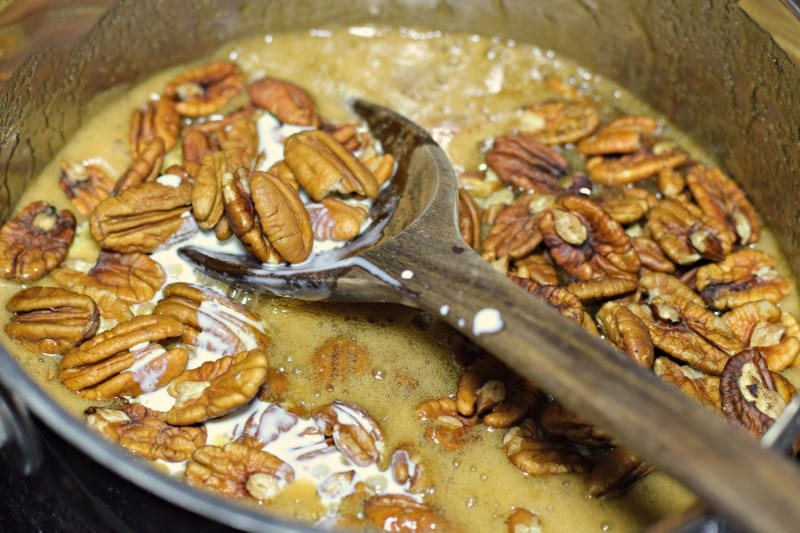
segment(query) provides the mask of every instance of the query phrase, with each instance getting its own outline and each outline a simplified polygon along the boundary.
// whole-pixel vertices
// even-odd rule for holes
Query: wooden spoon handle
[[[605,430],[649,462],[683,482],[724,517],[757,531],[796,531],[800,520],[800,468],[782,455],[761,448],[758,441],[670,387],[601,340],[560,316],[557,311],[538,301],[498,273],[472,251],[448,242],[437,242],[434,237],[411,234],[383,249],[374,260],[418,295],[412,305],[430,311],[472,339],[521,374],[558,398],[562,403]],[[414,256],[402,255],[416,249],[420,252]]]

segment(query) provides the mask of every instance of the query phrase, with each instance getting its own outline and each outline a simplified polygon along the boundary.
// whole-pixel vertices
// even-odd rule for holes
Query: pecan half
[[[720,169],[695,165],[690,168],[686,177],[686,182],[696,203],[706,214],[718,220],[721,224],[726,226],[740,244],[745,245],[758,241],[760,234],[760,225],[755,210],[737,184],[726,176]]]
[[[652,467],[646,464],[639,458],[623,447],[617,447],[609,454],[599,459],[595,467],[590,473],[588,479],[588,493],[593,498],[605,498],[619,494],[624,491],[637,481],[641,479],[653,471]]]
[[[561,474],[575,472],[586,472],[589,467],[589,461],[579,453],[574,444],[567,440],[552,441],[544,438],[540,429],[531,419],[525,419],[520,425],[512,427],[503,438],[503,447],[510,462],[521,471],[531,475],[544,475]]]
[[[29,204],[0,227],[0,271],[5,278],[21,282],[35,281],[43,277],[59,265],[66,256],[75,234],[76,221],[74,216],[70,211],[64,210],[60,212],[53,206],[43,201],[37,201]]]
[[[418,502],[409,496],[398,494],[379,494],[371,497],[366,501],[364,512],[366,516],[374,526],[382,531],[389,532],[435,531],[451,531],[454,527],[430,505]]]
[[[779,372],[790,366],[794,366],[800,351],[800,325],[795,317],[789,313],[783,311],[775,304],[766,300],[760,300],[755,302],[748,302],[724,314],[723,318],[730,328],[742,341],[745,349],[757,349],[766,360],[770,371]]]
[[[577,142],[592,133],[599,123],[599,114],[596,108],[589,100],[557,100],[524,107],[526,112],[535,116],[540,120],[540,127],[530,130],[526,128],[524,133],[545,144],[561,144]]]
[[[560,198],[553,207],[543,216],[540,225],[544,240],[554,261],[572,276],[584,280],[600,277],[611,277],[635,279],[638,275],[641,265],[633,245],[621,226],[608,215],[601,207],[591,200],[581,196],[567,195]]]
[[[475,436],[471,433],[471,429],[478,421],[474,418],[462,416],[457,409],[455,400],[451,398],[441,398],[425,401],[418,405],[415,411],[416,416],[421,420],[427,423],[424,433],[424,438],[445,450],[455,451],[476,440]]]
[[[653,368],[655,375],[664,381],[677,387],[686,395],[697,400],[715,411],[721,410],[720,388],[719,390],[720,377],[708,375],[685,365],[680,365],[666,357],[659,357],[654,360]]]
[[[313,100],[304,89],[288,81],[268,77],[252,82],[248,87],[248,93],[251,103],[256,107],[267,110],[282,122],[297,125],[318,127],[320,123]]]
[[[671,260],[680,265],[692,264],[703,258],[713,261],[720,261],[732,251],[733,235],[716,220],[703,213],[696,205],[668,198],[663,200],[651,209],[647,224],[648,229],[652,237]]]
[[[459,188],[458,193],[458,203],[459,225],[460,234],[467,245],[474,249],[480,248],[481,242],[481,214],[480,209],[470,194],[464,188]]]
[[[640,236],[631,238],[635,250],[642,266],[651,271],[666,273],[671,273],[675,272],[676,268],[675,264],[669,260],[655,241],[647,237]]]
[[[189,459],[196,450],[206,444],[207,433],[205,426],[175,427],[165,422],[163,413],[149,409],[140,404],[126,404],[117,409],[91,407],[86,412],[87,425],[110,440],[118,443],[131,452],[151,460],[161,460],[169,462],[180,462]]]
[[[577,150],[585,155],[601,155],[630,153],[635,152],[642,148],[643,136],[655,134],[658,130],[658,123],[655,119],[645,116],[631,116],[621,117],[603,125],[594,133],[590,136],[582,139],[576,145]]]
[[[213,229],[217,224],[224,213],[224,203],[222,191],[222,176],[230,170],[224,153],[219,151],[207,153],[202,159],[192,188],[191,200],[192,206],[192,213],[200,228],[206,230]]]
[[[90,229],[92,237],[105,249],[123,253],[149,253],[155,251],[159,246],[183,236],[194,224],[187,225],[187,217],[191,204],[191,184],[181,180],[178,186],[165,185],[158,181],[146,182],[108,198],[99,204],[90,217]]]
[[[284,160],[302,186],[315,201],[319,201],[330,193],[348,194],[352,193],[374,199],[378,196],[379,188],[378,183],[373,173],[358,159],[349,152],[330,135],[321,130],[311,130],[295,134],[286,139],[284,147]]]
[[[609,188],[601,194],[593,197],[602,208],[616,221],[624,225],[631,224],[640,220],[648,214],[651,207],[655,205],[658,201],[657,197],[648,191],[640,188],[615,189]]]
[[[520,508],[515,508],[506,519],[507,529],[507,533],[542,533],[542,528],[541,521],[537,515],[528,509]]]
[[[89,297],[65,289],[53,287],[31,287],[22,290],[13,295],[6,304],[6,308],[13,314],[5,328],[6,334],[17,343],[30,351],[53,354],[63,354],[78,344],[94,335],[99,325],[99,313],[95,302]]]
[[[181,128],[180,116],[175,107],[175,102],[168,98],[161,98],[156,101],[149,101],[143,109],[137,109],[132,112],[129,139],[129,150],[132,158],[136,159],[145,149],[146,145],[155,138],[161,139],[166,153],[176,145]]]
[[[540,285],[555,285],[559,282],[556,270],[549,259],[544,254],[531,254],[513,262],[513,267],[510,273],[517,277],[529,279]]]
[[[644,367],[649,368],[653,365],[654,357],[654,349],[649,330],[645,324],[625,306],[619,303],[611,301],[604,304],[598,311],[596,317],[602,331],[609,342],[629,355],[639,364]]]
[[[556,309],[565,317],[578,324],[583,324],[584,312],[583,304],[577,296],[564,287],[560,287],[549,285],[542,286],[530,279],[520,278],[512,274],[508,276],[512,281],[527,291],[536,298],[548,304]]]
[[[767,254],[755,249],[744,249],[732,253],[718,263],[705,265],[697,269],[696,278],[697,289],[709,306],[719,310],[732,308],[750,302],[762,300],[778,303],[792,291],[792,281],[778,274],[776,260]]]
[[[229,497],[238,498],[251,498],[262,501],[271,500],[281,492],[284,486],[294,480],[294,470],[286,463],[271,453],[256,448],[245,443],[235,441],[227,444],[223,447],[213,446],[204,446],[196,450],[187,463],[184,476],[186,481],[193,486],[215,491]]]
[[[554,149],[523,134],[499,136],[495,139],[492,148],[486,155],[486,163],[495,172],[502,182],[529,192],[553,193],[558,190],[558,179],[568,173],[569,166],[565,158]]]
[[[550,434],[564,437],[573,442],[592,448],[607,446],[611,441],[611,437],[601,430],[595,427],[571,411],[565,408],[559,402],[553,402],[548,405],[541,414],[540,421],[541,427]]]
[[[313,233],[310,217],[297,191],[278,178],[268,173],[260,172],[253,172],[250,178],[250,188],[253,202],[263,232],[271,244],[283,259],[291,263],[301,262],[308,258],[312,250],[313,242]]]
[[[281,260],[281,256],[272,246],[262,231],[259,219],[252,201],[249,182],[250,175],[247,169],[241,167],[234,173],[227,172],[223,174],[221,183],[226,219],[229,223],[232,231],[247,250],[260,261],[270,263],[276,263]]]
[[[183,324],[182,338],[185,343],[210,352],[216,355],[223,355],[250,350],[266,350],[270,343],[270,338],[266,332],[259,316],[248,308],[209,288],[182,282],[170,283],[162,289],[163,297],[153,310],[153,314],[173,317]]]
[[[636,291],[638,285],[636,280],[628,278],[599,277],[594,279],[574,281],[566,285],[566,289],[579,298],[583,302],[593,302],[610,299],[628,294]]]
[[[123,301],[127,303],[141,303],[152,299],[158,289],[160,289],[166,278],[166,274],[160,264],[145,254],[139,253],[122,254],[113,252],[101,251],[96,264],[86,273],[62,266],[54,270],[51,275],[54,281],[60,285],[69,288],[77,285],[87,287],[92,287],[112,291]]]
[[[182,115],[192,117],[208,115],[218,112],[236,96],[244,90],[246,83],[245,77],[239,66],[229,61],[221,61],[191,69],[177,76],[168,83],[164,91],[164,96],[175,101],[175,109]]]
[[[586,170],[593,181],[603,185],[623,186],[638,182],[655,175],[666,169],[673,169],[685,163],[688,158],[687,154],[670,143],[662,143],[647,146],[637,152],[617,157],[591,157],[586,163]]]
[[[362,206],[349,204],[334,198],[325,198],[318,204],[306,204],[306,209],[309,214],[314,237],[319,240],[347,241],[358,236],[361,230],[362,224],[369,218],[369,212]]]
[[[87,217],[102,200],[106,198],[114,188],[114,183],[108,176],[104,169],[97,165],[80,163],[71,161],[63,161],[61,165],[61,174],[59,180],[60,187],[77,211]]]
[[[137,155],[123,175],[118,179],[112,191],[111,195],[117,195],[121,192],[146,182],[152,182],[160,175],[165,153],[164,141],[157,137],[144,143]]]
[[[334,384],[344,382],[352,376],[364,375],[369,369],[371,360],[368,351],[360,344],[346,336],[336,336],[328,339],[314,351],[311,361],[313,370],[316,377],[327,390],[332,390]]]
[[[332,437],[335,446],[346,457],[355,464],[362,467],[378,463],[381,459],[384,446],[384,440],[382,432],[377,422],[363,409],[352,403],[337,400],[331,403],[318,407],[311,412],[316,425],[324,435]]]
[[[216,136],[221,150],[224,154],[230,169],[236,169],[240,167],[252,168],[259,149],[259,142],[257,126],[251,114],[242,114],[235,116],[226,127],[217,132]]]
[[[722,410],[727,418],[743,428],[756,438],[760,438],[774,422],[786,406],[786,401],[776,390],[772,375],[768,368],[765,360],[758,350],[747,350],[730,358],[723,371],[720,381],[720,391],[722,399]]]
[[[183,370],[188,359],[188,353],[182,348],[165,351],[157,342],[181,336],[183,325],[170,317],[160,317],[149,315],[142,315],[120,324],[93,337],[67,352],[62,359],[58,374],[59,379],[69,390],[80,391],[83,396],[93,399],[110,399],[116,396],[133,396],[158,389],[168,383]]]
[[[266,354],[261,350],[256,349],[206,362],[196,368],[185,371],[170,384],[168,390],[169,394],[176,398],[175,404],[166,414],[165,418],[168,423],[181,426],[194,424],[225,415],[252,400],[267,377],[268,361]]]
[[[527,194],[519,197],[511,204],[502,208],[498,214],[482,245],[483,257],[490,262],[507,256],[512,259],[518,259],[524,257],[537,248],[542,241],[542,235],[539,229],[539,225],[544,211],[552,201],[552,197],[544,197]]]

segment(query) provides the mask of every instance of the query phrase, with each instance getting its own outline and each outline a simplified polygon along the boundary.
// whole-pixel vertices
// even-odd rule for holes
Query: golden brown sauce
[[[259,311],[273,339],[269,354],[271,366],[285,370],[292,380],[288,401],[310,408],[340,398],[362,405],[382,426],[389,450],[404,442],[412,442],[422,456],[429,478],[435,480],[426,501],[445,510],[447,518],[467,531],[503,531],[506,517],[513,507],[526,507],[540,516],[545,531],[634,531],[689,504],[693,497],[679,485],[659,472],[646,477],[623,496],[603,501],[589,499],[582,477],[571,475],[531,477],[522,474],[505,457],[501,444],[504,431],[476,426],[477,441],[456,452],[445,452],[425,441],[413,408],[423,400],[453,394],[458,372],[445,341],[451,332],[435,322],[425,331],[413,325],[417,311],[392,306],[312,304],[265,297],[248,300]],[[570,61],[533,46],[467,35],[380,28],[356,28],[264,36],[230,44],[215,55],[236,60],[253,80],[265,74],[293,81],[314,95],[321,115],[331,122],[349,118],[342,103],[355,96],[388,105],[431,130],[449,154],[457,170],[477,168],[481,161],[480,146],[484,141],[519,126],[521,105],[553,96],[539,83],[550,75],[584,88],[609,112],[656,114],[611,82],[588,73]],[[113,177],[121,175],[129,163],[127,143],[130,112],[160,90],[182,67],[161,73],[124,93],[90,119],[21,199],[20,206],[42,197],[65,209],[70,205],[62,194],[52,195],[64,159],[101,163]],[[365,346],[371,355],[371,371],[322,391],[308,367],[312,353],[332,335],[347,335]],[[57,359],[17,352],[24,367],[43,382],[48,390],[78,416],[88,403],[61,387],[54,378]],[[314,522],[325,511],[314,501],[314,488],[298,484],[263,508]],[[84,222],[68,259],[94,262],[97,252]],[[710,161],[690,140],[667,125],[668,133],[701,160]],[[16,283],[2,282],[0,294],[3,301],[20,288]],[[775,241],[767,234],[761,243],[777,256]],[[783,306],[793,312],[798,309],[793,300]],[[0,318],[5,324],[8,315],[3,309]]]

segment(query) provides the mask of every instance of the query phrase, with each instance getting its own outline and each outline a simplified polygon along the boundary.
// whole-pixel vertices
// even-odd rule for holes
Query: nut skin
[[[35,201],[26,206],[0,228],[0,273],[4,278],[20,282],[29,282],[39,280],[55,268],[65,259],[75,234],[76,221],[74,215],[68,210],[59,211],[53,206],[43,201]]]
[[[320,127],[320,120],[316,112],[315,105],[309,94],[299,86],[285,80],[267,77],[252,82],[247,89],[251,103],[256,107],[267,110],[282,122],[295,125]]]
[[[284,160],[300,184],[315,201],[319,201],[330,193],[353,194],[373,199],[377,198],[379,190],[378,183],[374,175],[361,161],[351,154],[329,134],[321,130],[310,130],[294,134],[286,139],[284,146]]]
[[[503,182],[528,192],[552,193],[558,190],[558,178],[567,174],[568,164],[565,158],[552,148],[524,134],[498,136],[494,141],[492,148],[486,155],[486,163],[497,175]]]
[[[131,452],[151,460],[161,460],[169,462],[180,462],[189,459],[195,450],[205,445],[207,434],[205,426],[177,427],[171,426],[164,421],[164,414],[139,404],[126,404],[117,409],[91,407],[86,411],[87,425],[110,440],[118,443]]]
[[[54,287],[32,287],[21,290],[12,296],[5,307],[14,314],[5,328],[6,334],[17,343],[29,350],[35,352],[55,354],[63,354],[78,344],[94,335],[99,325],[99,312],[95,303],[91,298],[66,289]]]

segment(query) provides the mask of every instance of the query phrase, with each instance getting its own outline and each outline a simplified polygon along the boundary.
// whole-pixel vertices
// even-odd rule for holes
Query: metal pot
[[[778,25],[774,36],[791,49],[800,25],[777,1],[765,1],[553,0],[535,2],[523,0],[349,0],[345,2],[302,0],[205,0],[192,2],[145,0],[93,1],[90,7],[104,16],[82,37],[87,3],[61,0],[42,8],[67,30],[60,40],[33,40],[31,44],[48,47],[30,55],[0,87],[0,214],[7,217],[26,185],[76,129],[107,90],[129,84],[164,67],[198,57],[237,36],[340,24],[418,25],[530,41],[577,60],[580,64],[631,89],[695,138],[746,190],[779,238],[796,275],[800,273],[800,180],[795,179],[800,163],[800,67],[749,14]],[[0,434],[5,473],[0,489],[9,511],[0,514],[0,529],[160,531],[166,526],[178,531],[197,529],[298,530],[300,526],[200,492],[158,474],[88,430],[45,394],[3,350],[0,354]],[[23,507],[32,501],[41,509],[36,514]]]

